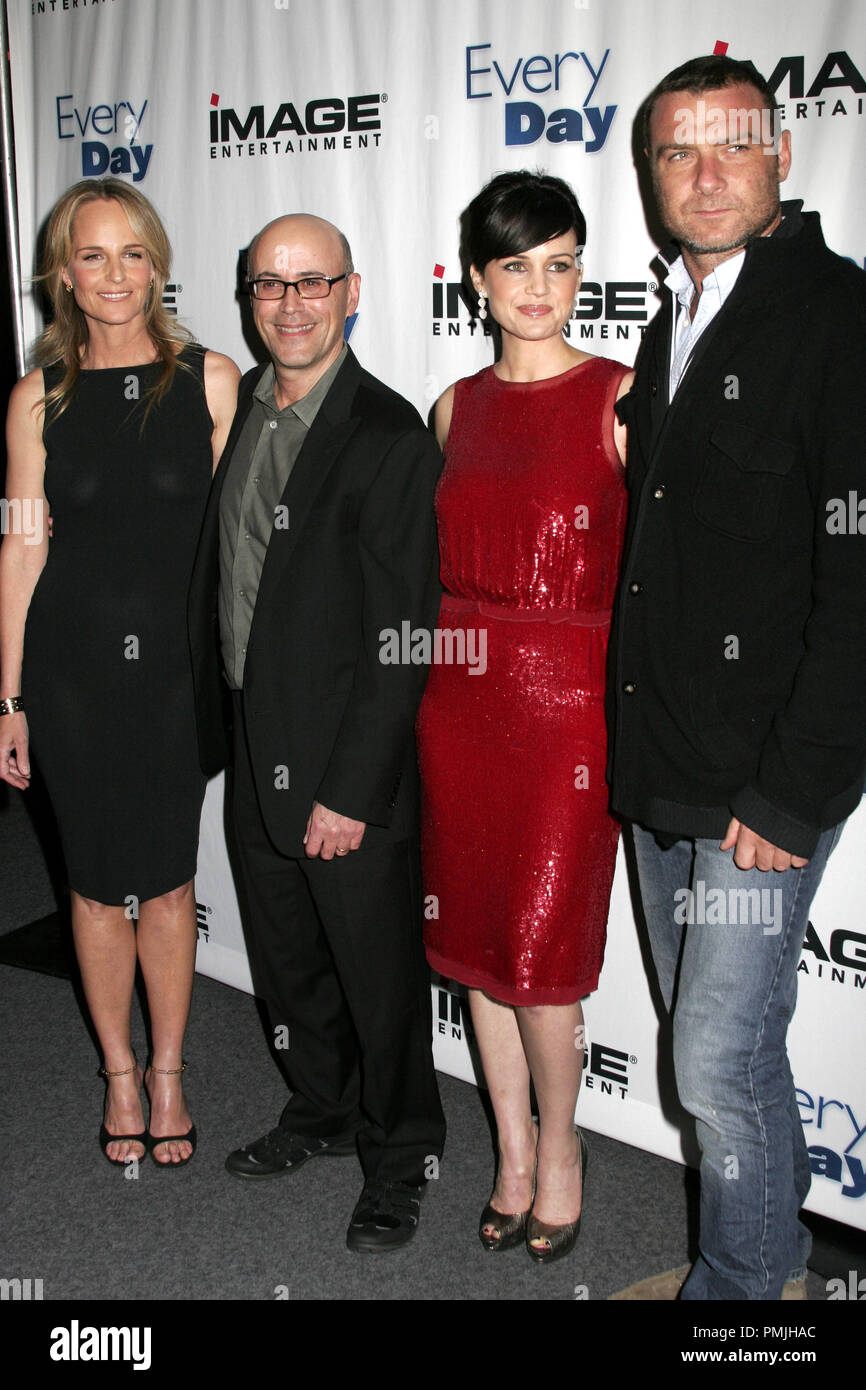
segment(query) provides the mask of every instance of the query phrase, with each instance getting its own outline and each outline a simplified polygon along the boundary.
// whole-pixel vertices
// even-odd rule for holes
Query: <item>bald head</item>
[[[277,298],[254,296],[250,305],[257,330],[270,354],[275,374],[274,396],[280,410],[303,398],[343,351],[346,320],[357,311],[361,277],[351,269],[351,252],[341,232],[326,220],[304,213],[277,218],[262,229],[254,239],[248,254],[249,279],[282,281],[282,292]],[[304,281],[304,295],[298,290]]]
[[[277,272],[284,269],[291,247],[299,243],[320,247],[323,254],[327,255],[330,263],[340,267],[327,273],[351,273],[354,269],[351,250],[347,238],[336,226],[324,219],[311,214],[289,214],[273,220],[260,230],[249,245],[247,257],[250,279],[266,270]],[[265,244],[283,259],[283,266],[275,264],[259,265],[256,258],[260,249],[264,250]]]

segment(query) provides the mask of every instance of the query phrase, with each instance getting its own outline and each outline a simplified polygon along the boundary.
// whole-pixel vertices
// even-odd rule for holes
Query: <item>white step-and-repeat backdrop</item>
[[[663,74],[691,56],[717,51],[752,60],[774,87],[793,139],[794,165],[785,192],[820,211],[830,246],[866,267],[866,77],[866,21],[861,0],[727,0],[488,0],[8,0],[22,268],[29,276],[38,229],[60,190],[81,177],[114,173],[134,182],[162,213],[176,252],[168,300],[201,341],[250,366],[235,293],[238,255],[261,225],[284,211],[310,211],[336,221],[350,239],[364,285],[350,340],[362,362],[426,411],[445,385],[491,361],[491,345],[468,313],[459,288],[457,214],[492,173],[513,167],[543,168],[571,180],[588,218],[586,275],[571,336],[582,348],[631,363],[657,303],[653,240],[640,197],[633,159],[633,120],[641,99]],[[862,851],[866,814],[851,820],[817,899],[800,966],[800,1000],[791,1033],[792,1061],[815,1174],[809,1207],[866,1228],[866,1026],[866,863]],[[685,1156],[667,1063],[666,1037],[653,1005],[621,858],[614,887],[607,958],[599,991],[587,1004],[587,1063],[578,1114],[589,1127],[674,1158]],[[251,987],[221,829],[222,784],[210,785],[204,813],[199,877],[199,970],[243,988]],[[436,1056],[441,1069],[474,1079],[461,997],[437,984],[433,989]],[[29,343],[41,325],[29,292],[23,302]]]

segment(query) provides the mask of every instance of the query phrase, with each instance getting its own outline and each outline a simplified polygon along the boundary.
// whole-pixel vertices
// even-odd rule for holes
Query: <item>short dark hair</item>
[[[650,152],[650,122],[653,111],[660,97],[671,92],[685,91],[696,95],[707,91],[720,89],[741,83],[747,83],[753,86],[761,96],[763,107],[771,112],[772,128],[775,129],[775,113],[777,105],[775,97],[766,80],[750,61],[735,60],[722,55],[708,55],[689,60],[663,78],[644,101],[641,112],[644,150]]]
[[[574,230],[580,249],[585,245],[586,223],[572,188],[562,179],[539,172],[523,170],[498,174],[476,196],[460,216],[460,256],[466,288],[472,289],[469,272],[472,265],[481,273],[490,261],[522,253]]]

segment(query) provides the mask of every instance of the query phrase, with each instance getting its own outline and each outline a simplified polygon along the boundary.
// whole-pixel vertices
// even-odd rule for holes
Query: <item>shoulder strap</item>
[[[190,342],[183,345],[177,357],[182,358],[187,366],[193,371],[200,382],[204,385],[204,363],[207,350],[204,346],[197,342]]]

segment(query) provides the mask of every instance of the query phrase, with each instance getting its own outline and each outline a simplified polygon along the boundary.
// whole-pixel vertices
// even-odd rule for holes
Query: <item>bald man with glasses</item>
[[[349,1248],[370,1253],[398,1248],[414,1237],[426,1180],[436,1171],[445,1129],[432,1063],[430,985],[421,942],[422,904],[418,841],[418,779],[413,727],[428,668],[380,661],[383,630],[435,627],[439,593],[433,495],[442,459],[411,404],[363,370],[344,340],[346,319],[356,312],[361,282],[341,231],[319,218],[294,214],[267,225],[249,246],[248,267],[253,319],[271,360],[241,382],[237,414],[215,481],[193,579],[189,621],[198,689],[200,754],[205,770],[213,774],[227,760],[221,694],[228,686],[232,715],[229,791],[235,873],[256,992],[264,999],[278,1044],[274,1055],[292,1094],[275,1129],[230,1154],[225,1166],[243,1181],[293,1174],[311,1158],[359,1154],[366,1182],[346,1233]]]

